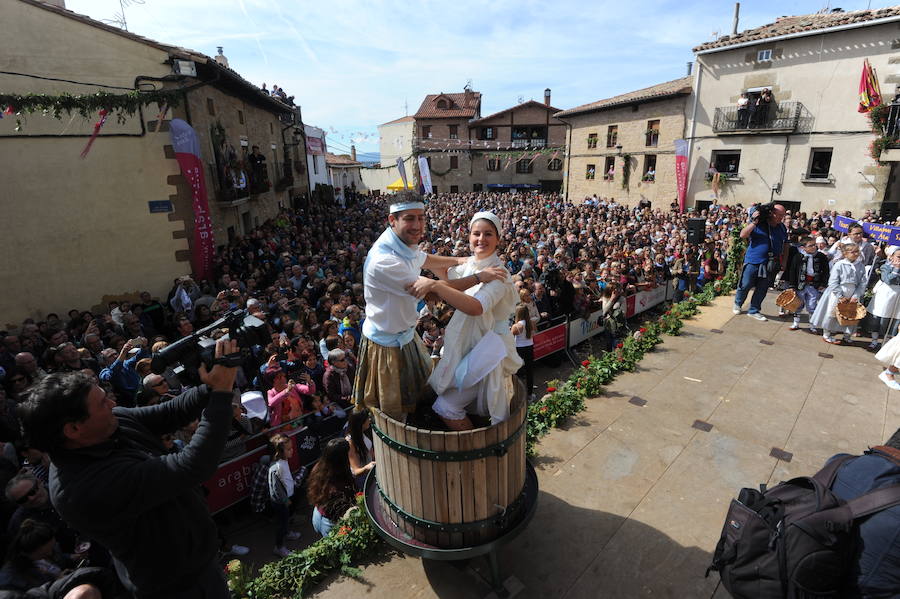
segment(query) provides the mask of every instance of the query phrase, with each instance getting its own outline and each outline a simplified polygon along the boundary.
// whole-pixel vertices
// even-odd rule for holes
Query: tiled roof
[[[336,155],[330,152],[326,154],[326,164],[334,166],[362,166],[362,163],[352,160],[350,156],[346,155]]]
[[[262,92],[260,88],[245,79],[235,71],[216,62],[213,58],[194,50],[162,43],[102,22],[64,8],[53,5],[37,0],[18,0],[31,5],[49,11],[98,29],[147,45],[176,56],[203,64],[207,64],[216,69],[222,71],[229,77],[236,80],[250,91],[269,101],[273,106],[285,111],[292,111],[291,107],[276,98]]]
[[[410,116],[405,116],[400,118],[384,123],[378,126],[383,126],[396,124],[404,122],[414,122],[414,117]]]
[[[726,47],[747,42],[761,41],[769,38],[823,29],[900,15],[900,6],[895,6],[878,9],[803,15],[782,17],[771,23],[755,28],[743,31],[735,35],[719,37],[716,41],[706,43],[693,48],[694,52]]]
[[[594,102],[556,113],[555,117],[563,117],[588,112],[609,109],[623,105],[641,103],[676,96],[690,94],[692,87],[692,77],[688,76],[678,79]]]
[[[482,122],[488,119],[491,119],[508,112],[527,106],[532,105],[549,110],[551,114],[558,113],[560,109],[551,106],[547,107],[544,103],[533,100],[519,104],[502,110],[487,116],[478,119],[469,124],[474,124]]]
[[[417,112],[413,116],[416,118],[474,118],[480,108],[481,93],[472,91],[467,103],[465,93],[451,93],[431,94],[427,95]],[[450,107],[446,109],[439,109],[436,105],[438,98],[447,98],[451,103]]]

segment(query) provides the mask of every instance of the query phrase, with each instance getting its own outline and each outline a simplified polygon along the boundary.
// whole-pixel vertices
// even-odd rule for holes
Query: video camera
[[[756,219],[756,222],[761,223],[767,222],[776,204],[775,201],[758,205],[751,215],[751,219]]]
[[[205,365],[207,370],[211,369],[216,361],[215,354],[216,339],[236,339],[240,353],[222,357],[218,362],[230,367],[241,366],[250,353],[250,348],[255,345],[265,345],[271,342],[268,326],[264,321],[250,314],[245,310],[237,309],[226,313],[223,317],[204,328],[167,346],[152,356],[151,371],[160,375],[171,365],[175,372],[184,383],[200,384],[198,370],[201,364]],[[214,338],[214,332],[227,330],[227,334]]]

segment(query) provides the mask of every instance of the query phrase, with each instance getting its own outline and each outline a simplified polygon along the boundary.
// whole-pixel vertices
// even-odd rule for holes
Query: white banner
[[[432,193],[433,187],[427,157],[421,155],[418,159],[420,175],[420,181],[423,187],[423,193]]]
[[[592,312],[587,320],[580,318],[569,322],[569,328],[568,343],[569,347],[573,347],[583,341],[600,333],[601,327],[601,311]]]
[[[641,291],[627,298],[626,317],[630,318],[635,315],[647,310],[665,301],[669,284],[664,284],[648,290]]]

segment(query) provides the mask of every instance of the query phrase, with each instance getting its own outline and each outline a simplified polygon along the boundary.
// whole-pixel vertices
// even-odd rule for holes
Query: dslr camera
[[[160,375],[170,366],[183,382],[196,385],[200,383],[198,370],[202,363],[209,371],[216,362],[231,367],[241,366],[250,354],[252,347],[256,345],[266,346],[271,340],[268,325],[263,321],[242,309],[236,309],[225,314],[222,318],[166,347],[152,356],[151,371]],[[216,341],[221,338],[236,340],[240,352],[215,359],[215,349]],[[224,335],[219,334],[222,330],[227,331]]]

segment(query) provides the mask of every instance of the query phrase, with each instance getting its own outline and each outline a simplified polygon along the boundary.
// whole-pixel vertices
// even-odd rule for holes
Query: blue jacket
[[[134,405],[134,401],[135,395],[142,382],[140,375],[136,372],[135,367],[136,362],[140,359],[150,357],[150,353],[143,347],[140,352],[123,362],[117,358],[112,364],[101,371],[99,376],[100,380],[111,383],[117,394],[125,394],[130,401],[127,405]]]
[[[900,596],[900,506],[895,506],[862,519],[858,527],[857,552],[853,573],[854,580],[847,596],[868,599],[880,599]],[[884,447],[876,447],[857,458],[848,462],[839,469],[831,490],[842,500],[851,500],[868,492],[886,486],[900,484],[900,450]]]

